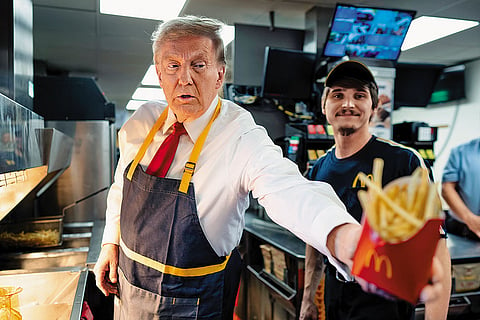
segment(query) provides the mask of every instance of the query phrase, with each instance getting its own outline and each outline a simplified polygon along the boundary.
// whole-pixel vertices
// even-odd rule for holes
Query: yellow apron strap
[[[231,254],[226,257],[225,261],[219,264],[193,268],[181,268],[163,264],[157,261],[147,257],[139,254],[128,248],[124,242],[120,238],[120,246],[126,256],[130,259],[149,267],[166,274],[175,275],[173,276],[190,277],[203,276],[215,273],[224,270],[230,258]]]
[[[154,137],[157,132],[164,123],[167,117],[168,113],[168,107],[164,109],[164,110],[157,120],[145,139],[136,155],[132,164],[131,165],[127,174],[127,179],[131,180],[136,167],[139,163],[143,157]]]
[[[185,165],[184,172],[181,181],[179,191],[186,194],[188,190],[189,185],[192,176],[195,170],[196,163],[199,157],[202,148],[211,127],[214,121],[218,117],[221,107],[221,100],[222,99],[218,98],[218,102],[215,110],[209,122],[197,140],[194,146],[188,162]]]

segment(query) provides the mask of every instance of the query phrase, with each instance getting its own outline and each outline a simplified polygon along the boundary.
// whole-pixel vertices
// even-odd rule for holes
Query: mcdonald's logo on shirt
[[[372,259],[375,272],[380,273],[383,263],[385,266],[385,274],[388,279],[391,279],[393,271],[392,270],[392,265],[390,260],[388,256],[384,255],[379,256],[377,252],[372,248],[368,250],[368,251],[365,258],[365,265],[368,269],[369,268],[371,264]]]
[[[364,181],[363,181],[359,178],[360,172],[358,172],[352,184],[352,188],[365,188],[366,186]],[[367,175],[368,179],[371,179],[369,180],[373,181],[373,173],[372,175],[371,173]]]

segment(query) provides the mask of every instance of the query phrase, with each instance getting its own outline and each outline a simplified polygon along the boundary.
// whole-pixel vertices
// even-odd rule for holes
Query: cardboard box
[[[286,267],[285,254],[280,250],[270,245],[266,244],[262,244],[260,247],[262,252],[264,263],[264,267],[265,271],[275,276],[278,280],[284,281],[284,275]]]

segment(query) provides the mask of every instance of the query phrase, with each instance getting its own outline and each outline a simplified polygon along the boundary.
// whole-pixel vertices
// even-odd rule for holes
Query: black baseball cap
[[[334,83],[340,79],[347,77],[365,81],[370,82],[376,83],[373,75],[367,66],[362,63],[358,61],[353,60],[349,60],[340,63],[335,66],[328,74],[325,81],[325,87],[331,87]]]

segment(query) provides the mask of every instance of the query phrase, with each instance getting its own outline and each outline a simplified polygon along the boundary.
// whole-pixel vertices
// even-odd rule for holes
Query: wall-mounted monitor
[[[434,88],[430,99],[429,104],[436,104],[459,100],[466,98],[465,87],[465,65],[461,64],[444,68]]]
[[[307,102],[312,99],[313,82],[314,78],[316,58],[316,54],[297,50],[292,50],[276,48],[266,47],[265,52],[263,79],[261,95],[266,98],[291,99]]]
[[[444,65],[436,64],[424,64],[402,63],[398,63],[396,67],[394,89],[394,109],[397,109],[401,107],[426,107],[429,103],[434,88],[442,72]]]
[[[406,34],[417,11],[357,6],[346,4],[337,4],[329,27],[329,31],[327,37],[323,50],[323,57],[339,57],[348,56],[352,58],[356,58],[377,59],[391,61],[396,61],[399,57]]]
[[[263,69],[265,46],[295,50],[303,50],[305,30],[301,30],[284,28],[276,28],[272,31],[268,26],[262,26],[239,24],[235,24],[235,34],[233,60],[233,84],[237,85],[254,86],[261,86],[263,78]]]

